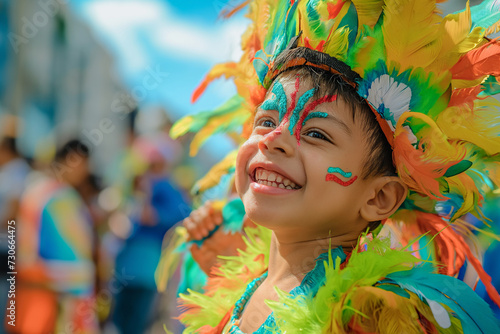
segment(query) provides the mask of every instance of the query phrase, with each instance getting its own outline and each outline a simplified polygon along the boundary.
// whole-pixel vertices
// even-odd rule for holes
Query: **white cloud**
[[[145,49],[140,46],[141,42],[137,36],[137,29],[146,24],[144,23],[158,21],[164,19],[162,15],[163,9],[159,3],[152,1],[142,1],[130,0],[128,1],[109,0],[105,1],[92,1],[85,5],[85,14],[87,18],[100,34],[105,38],[106,42],[112,45],[116,51],[120,53],[120,61],[133,71],[143,69],[148,64],[148,56]]]
[[[246,28],[247,22],[243,21],[231,20],[216,28],[208,28],[195,23],[182,20],[170,15],[167,21],[163,22],[161,26],[156,28],[152,37],[153,41],[165,52],[173,56],[181,57],[206,62],[211,64],[224,61],[233,60],[238,60],[241,56],[241,49],[240,44],[241,36]]]
[[[238,60],[241,55],[240,38],[247,25],[247,21],[242,19],[234,19],[212,26],[206,26],[178,17],[166,3],[152,0],[104,0],[100,1],[90,1],[85,7],[85,13],[88,19],[97,30],[116,51],[120,53],[121,62],[133,71],[143,69],[147,64],[149,56],[146,52],[152,52],[144,45],[144,38],[150,38],[149,47],[153,46],[157,51],[169,56],[211,64],[231,60]]]
[[[140,1],[134,0],[130,1],[108,0],[103,1],[97,1],[89,2],[86,7],[91,19],[93,20],[103,27],[114,29],[143,24],[145,22],[162,19],[163,6],[155,1]]]

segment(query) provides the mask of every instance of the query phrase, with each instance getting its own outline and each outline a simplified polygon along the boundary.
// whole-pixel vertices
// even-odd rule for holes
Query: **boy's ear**
[[[408,189],[406,185],[402,182],[400,178],[396,176],[385,176],[377,178],[373,181],[371,189],[366,200],[362,205],[360,212],[361,216],[367,221],[379,221],[389,217],[396,211],[406,198]]]

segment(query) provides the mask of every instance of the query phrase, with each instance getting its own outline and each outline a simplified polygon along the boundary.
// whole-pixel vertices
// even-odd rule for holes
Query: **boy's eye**
[[[275,125],[273,121],[269,120],[264,120],[261,125],[265,127],[275,127]]]
[[[309,131],[304,135],[306,136],[323,140],[330,142],[330,140],[323,134],[317,131],[313,130]]]
[[[256,126],[260,126],[268,128],[275,128],[276,126],[273,120],[272,120],[268,118],[264,118],[259,120],[258,120],[255,125]]]

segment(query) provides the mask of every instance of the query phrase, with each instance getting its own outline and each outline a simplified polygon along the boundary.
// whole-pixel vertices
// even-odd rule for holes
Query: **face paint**
[[[301,126],[304,126],[309,119],[316,118],[324,118],[328,117],[328,114],[323,112],[314,112],[310,114],[302,121]]]
[[[274,140],[277,136],[281,135],[281,127],[278,127],[264,136],[264,140],[268,140],[270,141]]]
[[[297,144],[300,145],[300,133],[302,128],[310,118],[326,118],[328,113],[320,112],[309,113],[313,110],[320,104],[335,101],[337,96],[335,95],[328,95],[313,101],[309,105],[308,103],[316,91],[316,88],[312,88],[301,95],[297,102],[297,94],[300,87],[300,79],[297,75],[295,83],[295,89],[290,95],[291,103],[288,107],[286,94],[282,85],[279,81],[276,81],[271,91],[274,95],[274,98],[267,100],[261,105],[261,109],[266,110],[277,110],[279,113],[279,124],[276,129],[267,135],[266,137],[271,138],[281,134],[282,127],[289,119],[289,126],[288,128],[291,135],[295,134],[297,140]]]
[[[300,87],[300,81],[298,75],[295,82],[295,90],[290,94],[291,102],[290,106],[287,106],[287,99],[286,94],[282,85],[279,81],[276,81],[271,91],[274,95],[274,99],[267,100],[261,105],[261,109],[266,110],[277,110],[279,114],[279,124],[276,129],[267,135],[265,136],[269,139],[272,139],[280,134],[283,127],[283,124],[287,122],[289,118],[292,111],[296,109],[296,99],[298,91]]]
[[[306,107],[302,114],[302,115],[295,131],[295,136],[299,144],[300,141],[300,135],[301,129],[309,119],[316,117],[326,118],[328,115],[322,112],[315,112],[311,114],[309,113],[319,105],[323,103],[332,102],[336,100],[337,96],[335,95],[328,95],[314,101]]]
[[[276,96],[272,99],[267,100],[261,105],[261,109],[266,110],[277,110],[279,113],[279,122],[281,123],[283,118],[287,112],[287,100],[285,92],[283,86],[278,80],[273,86],[272,93]]]
[[[328,173],[330,173],[326,175],[326,181],[333,181],[345,187],[351,185],[357,178],[357,176],[352,177],[349,181],[344,181],[339,178],[335,175],[332,173],[337,173],[341,175],[346,178],[350,178],[352,175],[352,173],[343,171],[341,168],[337,167],[328,167]]]

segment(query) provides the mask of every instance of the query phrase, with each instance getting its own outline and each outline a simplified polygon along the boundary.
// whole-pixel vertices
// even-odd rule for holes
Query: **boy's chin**
[[[256,224],[273,230],[291,226],[293,224],[292,217],[296,216],[288,212],[284,212],[279,208],[269,209],[271,208],[261,208],[258,206],[247,206],[245,205],[247,217],[251,220]]]

